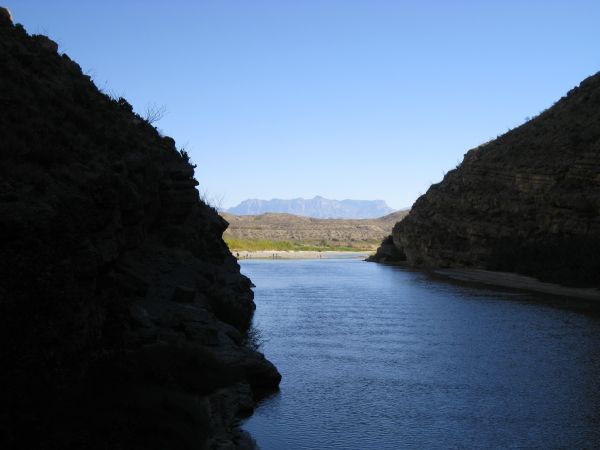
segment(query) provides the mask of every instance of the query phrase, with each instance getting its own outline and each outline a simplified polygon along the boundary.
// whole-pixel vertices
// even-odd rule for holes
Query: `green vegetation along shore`
[[[406,215],[408,211],[399,211],[377,219],[321,219],[278,213],[268,213],[256,216],[227,214],[222,212],[221,216],[230,224],[223,236],[231,251],[334,251],[338,252],[375,251],[382,239],[389,234],[395,223]]]
[[[283,241],[260,239],[245,239],[233,238],[225,236],[224,239],[226,243],[231,251],[247,251],[251,252],[258,251],[346,251],[350,252],[363,251],[374,251],[377,247],[378,241],[368,242],[370,243],[362,242],[356,245],[337,245],[325,242],[317,244],[305,243],[301,242]]]

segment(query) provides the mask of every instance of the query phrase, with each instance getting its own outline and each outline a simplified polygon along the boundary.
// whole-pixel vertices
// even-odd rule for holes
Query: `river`
[[[242,260],[242,272],[255,282],[256,324],[265,341],[261,349],[283,374],[280,392],[263,401],[243,427],[250,432],[262,450],[305,449],[360,449],[533,448],[556,449],[600,448],[600,317],[550,305],[534,294],[507,292],[454,284],[432,279],[422,272],[354,260]]]

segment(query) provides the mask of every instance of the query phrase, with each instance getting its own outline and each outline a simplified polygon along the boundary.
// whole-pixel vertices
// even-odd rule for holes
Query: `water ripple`
[[[547,306],[528,294],[499,292],[432,281],[422,273],[350,260],[323,260],[315,261],[243,261],[242,270],[254,281],[257,307],[255,321],[267,340],[263,350],[278,367],[284,376],[280,393],[264,401],[245,425],[263,449],[353,449],[540,448],[600,448],[600,321],[595,317]]]

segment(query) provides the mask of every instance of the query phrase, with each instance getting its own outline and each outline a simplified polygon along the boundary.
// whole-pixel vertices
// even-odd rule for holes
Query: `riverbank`
[[[360,252],[346,251],[266,251],[232,251],[232,254],[238,259],[363,259],[369,256],[371,252],[364,251]]]
[[[479,269],[454,268],[452,269],[438,269],[433,271],[433,274],[458,281],[476,283],[506,288],[537,292],[550,295],[582,299],[600,303],[600,290],[593,288],[579,288],[569,287],[553,283],[543,282],[535,278],[513,273],[490,271]]]
[[[221,216],[230,224],[223,236],[225,241],[232,250],[263,251],[275,250],[288,251],[367,251],[376,249],[383,238],[388,235],[396,222],[400,220],[406,215],[408,211],[399,211],[377,219],[321,219],[282,213],[267,213],[259,215],[233,215],[221,212]]]

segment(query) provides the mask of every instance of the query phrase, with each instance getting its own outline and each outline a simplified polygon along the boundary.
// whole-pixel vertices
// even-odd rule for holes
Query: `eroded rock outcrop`
[[[406,256],[401,248],[396,246],[394,243],[392,235],[385,237],[377,249],[376,253],[365,259],[370,262],[393,263],[397,263],[406,261]]]
[[[239,267],[220,237],[228,224],[199,199],[193,169],[185,153],[177,150],[172,139],[162,136],[121,98],[114,100],[100,92],[75,62],[57,52],[57,45],[44,36],[29,36],[20,25],[13,25],[8,12],[0,10],[0,319],[2,406],[0,410],[0,447],[5,448],[168,449],[229,448],[249,446],[249,439],[234,426],[239,415],[251,413],[257,397],[277,387],[281,376],[272,364],[245,342],[255,307],[250,281],[239,272]]]
[[[596,74],[583,82],[550,108],[525,124],[467,153],[459,167],[447,173],[442,182],[431,186],[427,193],[418,199],[407,217],[394,226],[393,243],[411,265],[426,267],[461,266],[522,273],[548,281],[584,285],[600,286],[600,74]]]

